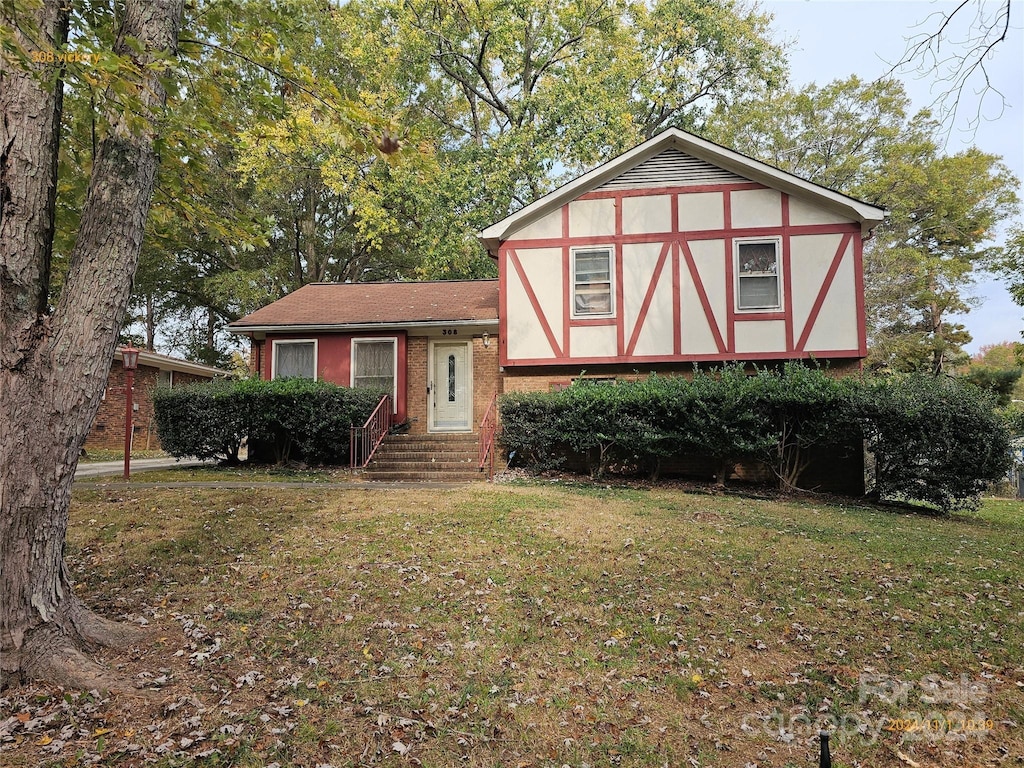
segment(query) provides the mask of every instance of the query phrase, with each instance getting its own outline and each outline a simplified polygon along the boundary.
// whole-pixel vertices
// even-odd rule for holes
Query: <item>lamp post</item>
[[[139,350],[130,345],[121,349],[125,374],[126,386],[125,442],[124,447],[124,461],[123,478],[128,481],[130,475],[130,454],[132,441],[133,423],[133,392],[134,374],[138,364]]]

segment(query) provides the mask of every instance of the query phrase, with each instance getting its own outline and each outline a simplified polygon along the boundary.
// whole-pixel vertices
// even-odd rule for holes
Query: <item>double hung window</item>
[[[600,317],[607,317],[614,315],[613,284],[614,265],[612,249],[607,247],[595,248],[590,247],[577,249],[572,252],[572,316],[577,318]]]
[[[737,310],[748,310],[777,309],[781,307],[781,296],[779,278],[779,255],[778,240],[764,240],[762,241],[739,241],[736,245]]]
[[[357,388],[370,388],[382,390],[390,394],[394,405],[396,398],[396,339],[353,339],[352,344],[352,387]]]
[[[290,378],[299,378],[316,379],[316,340],[274,340],[273,345],[273,379]]]

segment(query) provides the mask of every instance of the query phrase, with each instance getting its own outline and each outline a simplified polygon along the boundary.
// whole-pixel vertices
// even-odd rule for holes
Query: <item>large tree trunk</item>
[[[0,329],[0,435],[0,687],[26,676],[78,687],[110,687],[113,682],[83,653],[96,645],[121,643],[131,637],[130,630],[89,612],[75,597],[63,559],[72,481],[80,450],[96,413],[128,301],[155,179],[156,159],[153,144],[156,121],[167,97],[156,73],[149,66],[161,52],[175,53],[183,0],[128,1],[114,50],[124,60],[119,78],[130,83],[132,114],[108,114],[109,128],[100,142],[64,289],[51,316],[46,312],[53,225],[58,130],[61,112],[61,84],[5,64],[0,80]],[[42,35],[26,35],[21,42],[31,52],[29,38],[57,48],[66,34],[65,1],[49,1],[35,13]],[[3,25],[17,29],[12,19],[2,18]],[[123,90],[111,104],[127,99]],[[25,31],[25,15],[17,20]]]

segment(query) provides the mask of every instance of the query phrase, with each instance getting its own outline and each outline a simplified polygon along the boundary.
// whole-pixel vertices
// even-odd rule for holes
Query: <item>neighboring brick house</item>
[[[343,385],[386,384],[394,391],[397,420],[410,419],[412,432],[474,432],[493,392],[558,389],[578,376],[633,377],[651,372],[686,373],[698,366],[740,361],[768,365],[812,357],[838,372],[859,370],[866,353],[862,244],[886,213],[881,209],[817,185],[677,129],[670,129],[538,200],[481,232],[479,238],[498,267],[498,281],[309,285],[229,326],[252,339],[255,368],[264,379],[289,374],[324,378]]]
[[[133,450],[160,450],[160,445],[154,418],[152,392],[158,386],[172,387],[211,380],[228,375],[226,371],[206,365],[144,350],[139,353],[138,366],[134,375],[133,398]],[[85,444],[86,453],[92,449],[123,450],[125,434],[126,382],[120,347],[111,364],[101,404]]]

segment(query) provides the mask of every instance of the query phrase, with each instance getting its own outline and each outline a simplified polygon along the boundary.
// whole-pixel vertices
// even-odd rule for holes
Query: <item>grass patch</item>
[[[18,767],[99,754],[104,765],[133,764],[150,757],[159,765],[360,765],[417,761],[432,766],[722,765],[814,765],[818,726],[831,728],[837,765],[903,766],[897,751],[924,765],[980,764],[1024,753],[1020,700],[1024,677],[1024,585],[1022,504],[990,500],[978,515],[940,519],[861,506],[692,495],[676,491],[531,484],[392,491],[266,487],[251,490],[103,488],[76,484],[68,551],[80,595],[107,615],[149,623],[154,643],[104,659],[164,692],[165,704],[139,707],[107,698],[70,705],[50,691],[29,686],[8,691],[0,705],[39,721],[30,734],[15,726],[3,755]],[[907,730],[914,717],[944,726]],[[99,753],[95,729],[111,728]]]
[[[103,462],[124,461],[124,451],[101,448],[91,448],[80,458],[79,463],[83,464]],[[132,459],[167,458],[168,454],[159,450],[147,450],[134,448],[131,453]]]
[[[359,480],[359,476],[348,469],[336,468],[310,468],[263,466],[220,467],[216,466],[172,466],[167,468],[133,472],[132,482],[155,483],[195,482],[200,483],[228,482],[235,483],[259,483],[272,482],[333,483],[355,481]],[[112,481],[110,476],[76,478],[76,483],[108,483]],[[114,482],[121,482],[118,476]]]

